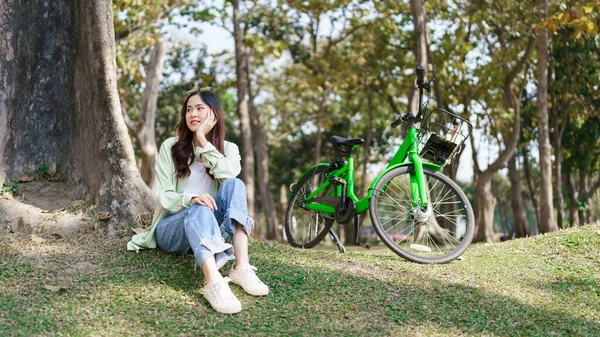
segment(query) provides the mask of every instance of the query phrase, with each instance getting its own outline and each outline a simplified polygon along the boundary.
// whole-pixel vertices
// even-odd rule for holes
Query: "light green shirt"
[[[135,250],[156,248],[155,230],[158,223],[163,217],[169,213],[176,213],[181,211],[190,206],[190,200],[193,196],[182,193],[189,176],[177,179],[175,165],[171,155],[171,148],[177,140],[177,137],[171,137],[163,142],[161,146],[156,164],[156,169],[155,188],[157,199],[153,216],[152,225],[143,232],[138,234],[134,235],[127,245],[127,250]],[[209,172],[220,182],[226,179],[235,177],[241,172],[241,158],[238,147],[233,143],[225,141],[224,146],[225,155],[221,154],[210,142],[204,147],[195,147],[195,159],[203,162],[205,166],[209,168]]]

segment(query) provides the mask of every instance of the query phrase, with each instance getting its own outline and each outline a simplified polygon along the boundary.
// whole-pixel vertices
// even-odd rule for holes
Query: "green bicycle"
[[[392,123],[392,129],[403,123],[408,123],[407,135],[383,172],[376,177],[363,199],[358,199],[354,190],[354,150],[364,142],[361,138],[349,139],[332,136],[336,157],[332,162],[317,164],[305,171],[297,182],[291,185],[291,194],[285,220],[285,232],[287,240],[292,246],[300,248],[312,248],[322,240],[328,233],[341,251],[346,251],[332,228],[334,221],[344,225],[354,220],[355,233],[354,243],[369,248],[359,241],[359,216],[369,210],[372,225],[380,240],[395,253],[408,260],[419,263],[447,263],[457,258],[465,251],[472,240],[474,232],[474,216],[472,208],[465,194],[458,185],[440,171],[462,148],[472,129],[470,122],[443,109],[427,110],[424,115],[423,90],[430,90],[429,82],[425,80],[423,67],[419,66],[416,71],[417,77],[416,83],[419,90],[419,110],[417,115],[410,113],[403,115]]]

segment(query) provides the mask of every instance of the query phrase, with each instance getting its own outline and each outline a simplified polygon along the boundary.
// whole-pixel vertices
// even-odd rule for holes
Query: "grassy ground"
[[[56,239],[35,243],[30,236],[0,232],[0,336],[57,336],[265,336],[335,336],[600,336],[600,225],[589,225],[547,235],[489,246],[473,245],[465,255],[465,260],[443,265],[420,265],[408,262],[385,250],[366,252],[354,250],[345,255],[329,250],[297,250],[282,244],[262,241],[252,242],[250,254],[253,262],[259,269],[259,275],[273,290],[267,297],[256,298],[246,294],[236,285],[231,286],[245,308],[241,313],[232,316],[215,313],[201,295],[202,274],[194,272],[192,255],[176,256],[154,251],[144,251],[138,254],[124,251],[126,239],[110,242],[98,235],[92,234],[70,240]]]

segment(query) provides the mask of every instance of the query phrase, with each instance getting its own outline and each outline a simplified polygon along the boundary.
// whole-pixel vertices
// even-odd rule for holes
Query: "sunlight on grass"
[[[475,244],[466,251],[465,260],[443,265],[420,265],[408,262],[385,249],[368,251],[353,248],[346,255],[327,249],[303,250],[268,241],[252,241],[250,248],[251,261],[259,268],[258,274],[272,290],[267,297],[252,297],[234,284],[232,290],[244,305],[241,313],[231,316],[216,314],[201,295],[203,279],[201,272],[194,273],[193,255],[178,256],[155,251],[144,251],[138,254],[125,251],[126,238],[112,242],[94,234],[71,240],[53,240],[36,245],[27,237],[2,232],[0,239],[0,335],[13,336],[46,335],[108,335],[112,336],[181,335],[234,335],[423,336],[501,336],[513,334],[532,336],[565,335],[600,336],[600,268],[598,256],[600,249],[600,225],[589,225],[546,235],[487,246]],[[43,288],[68,279],[70,286],[56,293]]]

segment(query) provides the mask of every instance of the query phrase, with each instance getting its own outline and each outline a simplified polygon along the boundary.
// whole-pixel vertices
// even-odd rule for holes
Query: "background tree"
[[[249,214],[254,217],[256,212],[255,205],[255,169],[254,152],[251,121],[248,109],[248,99],[246,96],[248,93],[248,84],[247,63],[242,23],[242,13],[240,9],[240,0],[228,0],[231,4],[233,8],[233,33],[235,48],[235,57],[236,77],[237,97],[238,115],[239,113],[242,142],[242,159],[243,175],[247,190]]]
[[[121,105],[124,120],[128,128],[133,134],[139,147],[141,154],[141,162],[140,169],[142,178],[147,185],[152,189],[154,188],[155,172],[155,167],[157,152],[157,148],[155,128],[159,87],[162,76],[165,56],[167,51],[166,44],[161,41],[157,41],[152,51],[144,89],[139,118],[135,123],[129,116],[123,103]]]
[[[558,225],[562,227],[563,221],[564,201],[562,183],[563,179],[567,188],[569,203],[569,222],[572,227],[580,224],[578,205],[584,208],[590,200],[578,200],[578,190],[575,186],[577,178],[577,171],[573,156],[569,149],[576,145],[572,142],[574,130],[594,111],[594,98],[588,94],[594,90],[589,80],[598,76],[598,69],[596,65],[598,60],[598,41],[594,38],[598,33],[598,1],[572,1],[568,0],[554,6],[553,14],[547,24],[552,34],[552,48],[550,68],[551,73],[549,91],[550,95],[550,115],[553,122],[552,136],[555,160],[554,159],[555,193]],[[593,138],[579,139],[585,142],[594,142]],[[563,164],[567,171],[563,173]],[[593,156],[587,158],[593,160]]]
[[[473,15],[477,17],[478,37],[486,41],[485,44],[492,59],[482,70],[479,74],[479,79],[485,81],[484,86],[491,85],[488,90],[496,93],[495,99],[500,98],[496,95],[501,93],[502,110],[492,109],[488,111],[504,112],[506,118],[502,124],[500,120],[485,116],[491,122],[489,132],[498,143],[503,145],[497,158],[487,166],[485,170],[480,169],[475,155],[475,169],[477,177],[476,181],[474,210],[476,219],[475,241],[493,241],[494,208],[496,203],[495,197],[491,192],[491,183],[493,175],[506,164],[513,155],[518,143],[521,124],[520,107],[520,97],[525,83],[522,80],[522,73],[529,63],[531,53],[535,44],[534,32],[530,30],[527,19],[531,17],[532,9],[523,3],[511,1],[510,5],[493,3],[479,3],[472,8],[477,11]],[[508,139],[500,140],[500,130],[510,130]],[[514,13],[524,15],[515,21]],[[491,99],[495,96],[489,95],[485,98]]]
[[[540,210],[541,220],[538,226],[541,233],[547,233],[558,229],[554,215],[554,211],[552,189],[552,172],[551,151],[549,137],[548,112],[548,31],[546,27],[541,27],[538,33],[537,63],[538,81],[537,85],[538,93],[537,101],[538,117],[538,143],[540,167],[541,176],[540,185]],[[543,25],[548,18],[548,0],[540,0],[540,18]]]
[[[139,166],[142,178],[151,189],[154,187],[155,164],[157,153],[157,146],[155,129],[159,88],[162,78],[165,57],[168,51],[167,43],[161,40],[161,28],[170,22],[174,11],[179,7],[190,3],[186,0],[163,0],[135,1],[117,0],[112,3],[114,14],[117,72],[117,78],[122,111],[126,124],[133,137],[140,160]]]

